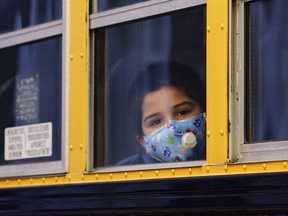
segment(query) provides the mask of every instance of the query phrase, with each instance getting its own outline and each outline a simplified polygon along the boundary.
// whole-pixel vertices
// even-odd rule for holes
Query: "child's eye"
[[[150,123],[150,126],[154,126],[158,125],[163,121],[161,119],[157,119],[155,120]]]
[[[185,115],[191,112],[189,111],[191,110],[181,110],[177,112],[177,116],[180,116]]]

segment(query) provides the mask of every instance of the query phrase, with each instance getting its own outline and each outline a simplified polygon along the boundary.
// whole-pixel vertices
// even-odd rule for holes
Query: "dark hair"
[[[145,70],[139,73],[139,74],[132,84],[129,91],[128,98],[128,113],[133,127],[136,131],[139,136],[143,134],[141,123],[142,119],[142,106],[143,100],[146,94],[150,92],[156,91],[165,86],[171,86],[176,88],[183,92],[186,95],[199,103],[204,113],[206,110],[206,88],[204,83],[201,79],[199,75],[189,67],[185,65],[179,63],[171,62],[163,62],[159,63],[156,63],[150,66]]]

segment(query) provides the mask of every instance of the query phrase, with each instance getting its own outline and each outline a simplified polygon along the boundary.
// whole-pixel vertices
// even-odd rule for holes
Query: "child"
[[[206,143],[205,139],[206,135],[206,124],[204,115],[206,108],[206,95],[205,86],[198,74],[196,73],[187,66],[181,64],[170,62],[164,62],[151,65],[148,69],[140,73],[130,88],[128,99],[128,112],[131,118],[131,123],[136,131],[138,143],[146,150],[146,153],[136,155],[121,161],[116,165],[135,164],[141,164],[161,162],[169,162],[178,161],[197,160],[205,158]]]

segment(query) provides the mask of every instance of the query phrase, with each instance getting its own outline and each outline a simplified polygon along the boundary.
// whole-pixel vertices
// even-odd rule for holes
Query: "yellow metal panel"
[[[228,142],[228,90],[227,92],[228,84],[228,0],[207,0],[207,164],[216,164],[225,162],[227,160]]]
[[[101,173],[98,174],[70,173],[65,176],[44,176],[25,178],[4,179],[0,180],[0,188],[23,187],[31,186],[48,185],[71,184],[79,183],[106,182],[124,181],[145,180],[154,179],[177,178],[188,177],[192,178],[204,176],[220,176],[244,174],[248,175],[258,173],[272,173],[287,172],[288,166],[287,161],[280,161],[278,162],[268,162],[245,164],[222,164],[207,166],[200,167],[165,169],[150,170],[122,172]]]
[[[87,78],[88,74],[87,67],[87,0],[71,0],[71,12],[70,45],[70,156],[69,160],[70,168],[70,173],[81,173],[85,171],[86,159],[87,131],[87,100],[88,96]]]

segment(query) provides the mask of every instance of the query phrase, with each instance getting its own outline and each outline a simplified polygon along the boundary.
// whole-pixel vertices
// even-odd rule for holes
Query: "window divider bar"
[[[114,9],[90,15],[90,29],[98,28],[121,23],[124,22],[147,17],[155,15],[159,15],[165,13],[187,8],[193,6],[201,5],[206,3],[206,0],[173,0],[175,1],[167,0],[157,0],[159,1],[146,2],[121,8]]]
[[[34,40],[44,39],[48,37],[55,36],[61,34],[63,31],[62,19],[57,21],[54,21],[40,25],[35,26],[21,30],[16,31],[0,35],[0,49],[29,42],[36,41]]]

